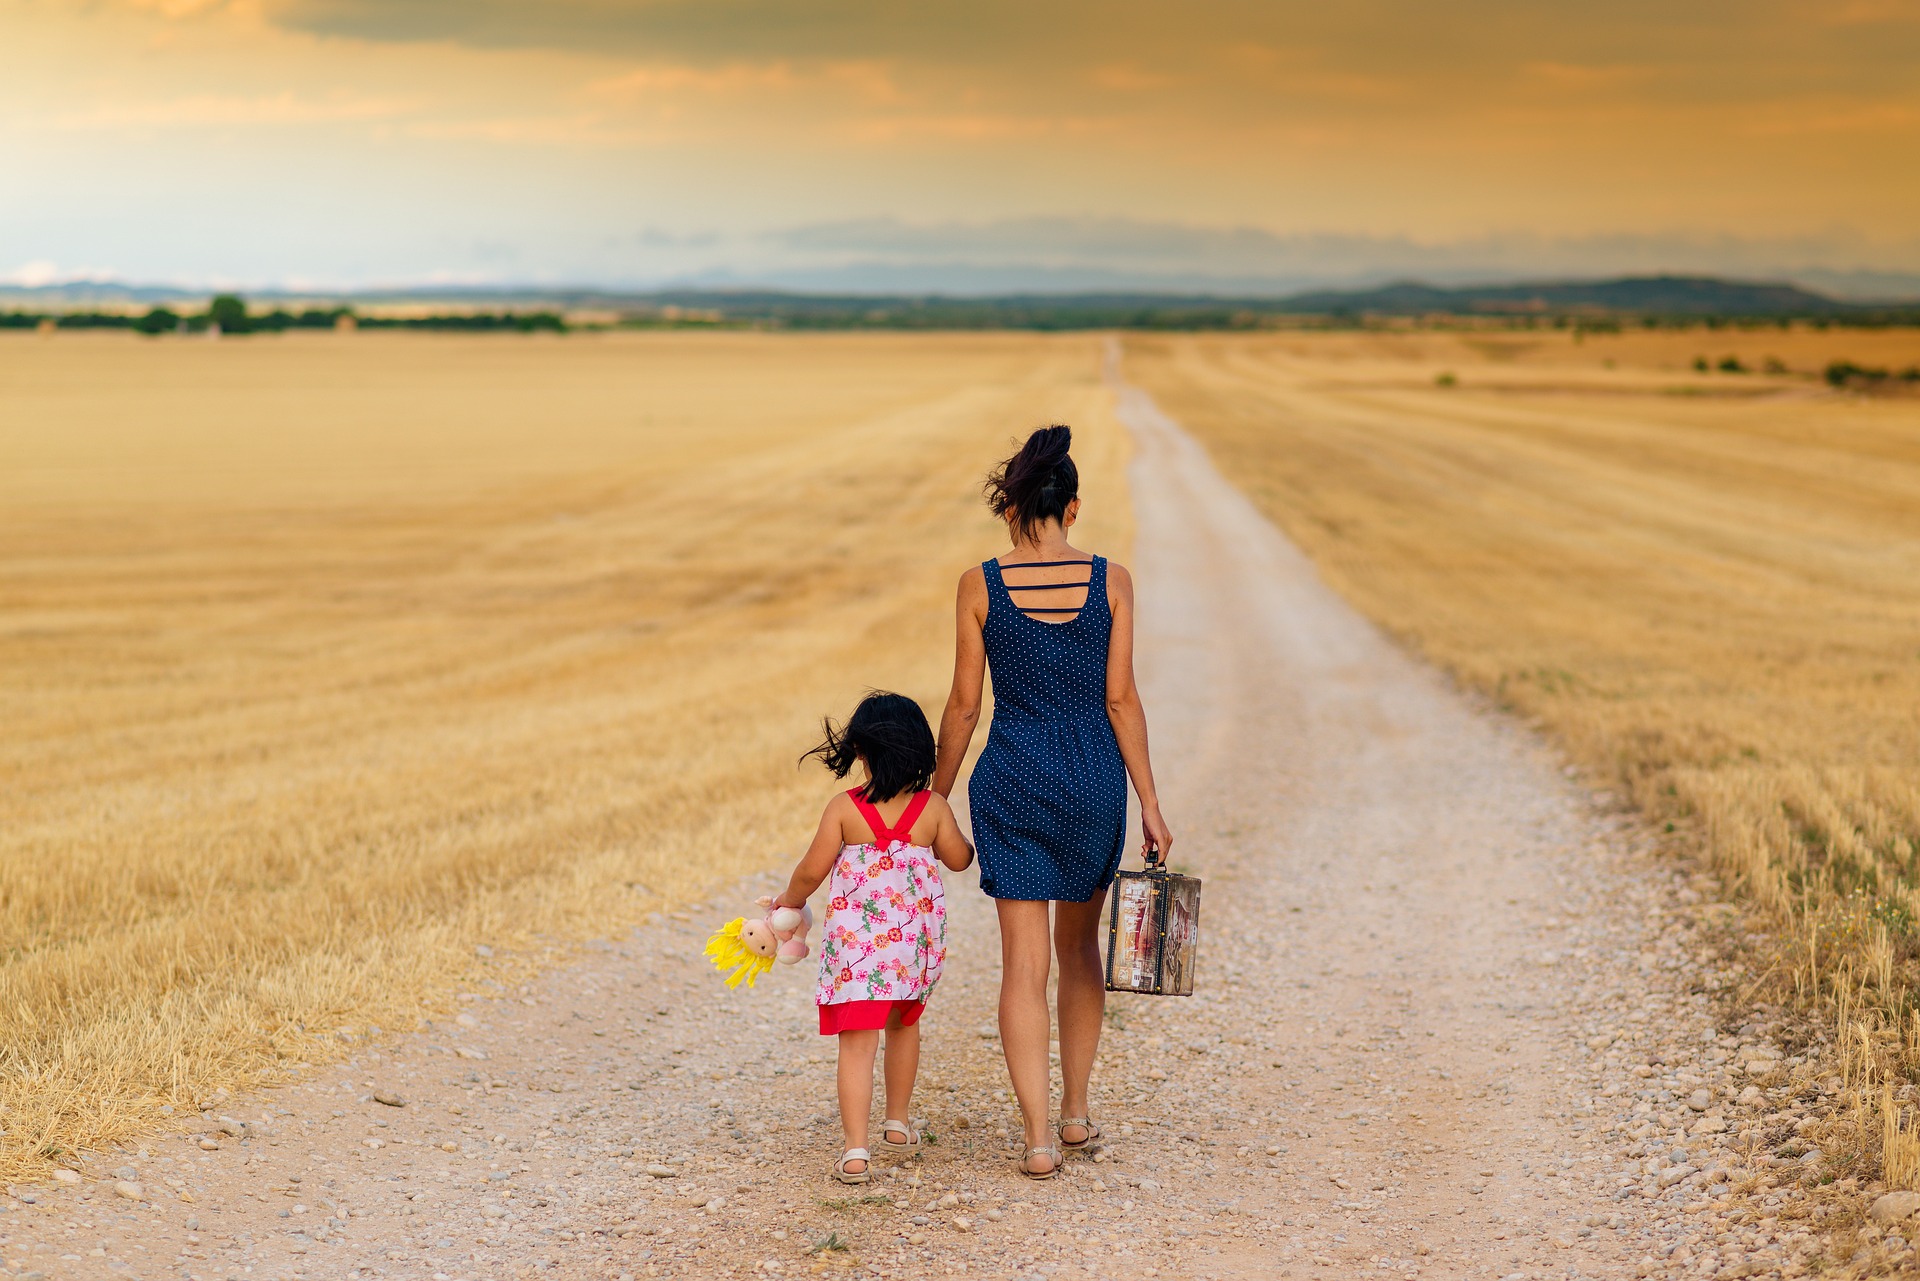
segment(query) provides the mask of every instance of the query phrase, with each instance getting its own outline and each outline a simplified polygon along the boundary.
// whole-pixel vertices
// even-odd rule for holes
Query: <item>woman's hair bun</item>
[[[1078,498],[1078,473],[1070,454],[1071,427],[1055,424],[1034,431],[1015,454],[1003,462],[986,478],[985,495],[994,515],[1005,518],[1010,511],[1017,534],[1030,538],[1036,529],[1050,520],[1064,519],[1068,506]]]

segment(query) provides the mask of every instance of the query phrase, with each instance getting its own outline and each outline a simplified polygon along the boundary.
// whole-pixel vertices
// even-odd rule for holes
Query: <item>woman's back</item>
[[[1075,720],[1106,715],[1106,675],[1112,620],[1107,593],[1106,558],[1095,556],[1085,560],[1016,563],[1003,566],[997,559],[983,563],[990,603],[982,632],[993,681],[996,725],[1002,716],[1031,720]],[[1063,588],[1084,588],[1084,601],[1076,606],[1031,603],[1072,598]],[[1039,571],[1068,571],[1068,582],[1046,581]],[[1071,577],[1076,567],[1085,567],[1082,576]]]

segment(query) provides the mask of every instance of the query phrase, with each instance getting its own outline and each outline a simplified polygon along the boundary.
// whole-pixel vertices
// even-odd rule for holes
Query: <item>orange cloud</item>
[[[1892,23],[1920,23],[1920,0],[1842,0],[1838,3],[1830,2],[1808,6],[1809,13],[1815,20],[1838,26],[1862,25]]]
[[[731,63],[716,67],[704,67],[680,64],[648,65],[592,82],[585,89],[590,97],[624,101],[687,92],[723,95],[791,89],[802,82],[789,62],[757,64]]]
[[[1100,87],[1120,92],[1139,92],[1167,88],[1177,83],[1175,78],[1161,73],[1150,71],[1131,63],[1115,63],[1094,68],[1088,75],[1090,81]]]
[[[585,91],[589,98],[625,102],[689,93],[723,97],[739,97],[765,93],[805,91],[822,88],[848,91],[870,103],[895,103],[906,98],[887,65],[867,60],[804,65],[784,60],[769,62],[731,62],[714,66],[680,63],[648,64],[590,82]]]
[[[1649,78],[1653,73],[1650,68],[1628,65],[1588,65],[1550,61],[1528,62],[1522,69],[1523,78],[1561,88],[1579,90],[1610,89]]]
[[[422,104],[416,99],[380,98],[341,94],[323,98],[304,98],[290,91],[261,96],[198,94],[142,101],[109,101],[54,117],[59,126],[70,129],[160,128],[220,125],[268,126],[348,121],[390,120],[418,110]]]

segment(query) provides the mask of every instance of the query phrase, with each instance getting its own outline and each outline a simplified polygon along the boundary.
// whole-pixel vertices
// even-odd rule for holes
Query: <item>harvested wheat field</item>
[[[417,1016],[476,964],[477,945],[516,955],[632,921],[760,864],[810,829],[820,784],[794,766],[823,712],[844,713],[869,683],[942,698],[953,574],[996,546],[996,527],[977,502],[979,474],[1013,435],[1053,416],[1076,423],[1085,464],[1114,493],[1123,459],[1093,339],[572,335],[565,340],[326,335],[205,343],[87,336],[0,341],[0,959],[0,1179],[30,1175],[67,1149],[90,1148]],[[1088,514],[1095,536],[1125,538],[1122,502]]]
[[[9,724],[4,910],[28,945],[6,959],[5,1141],[16,1183],[0,1199],[0,1262],[12,1276],[218,1279],[863,1276],[1587,1278],[1856,1275],[1912,1265],[1905,1229],[1862,1222],[1862,1197],[1885,1186],[1832,1050],[1794,1015],[1794,980],[1882,1002],[1821,951],[1766,969],[1765,930],[1845,921],[1814,857],[1774,900],[1759,888],[1784,854],[1723,864],[1749,877],[1751,936],[1676,850],[1735,829],[1682,787],[1805,749],[1811,773],[1848,759],[1805,708],[1852,705],[1846,656],[1883,642],[1867,511],[1767,476],[1775,453],[1899,485],[1901,404],[1832,397],[1806,376],[1691,375],[1691,350],[1629,360],[1592,338],[1357,334],[1247,337],[668,336],[13,344],[5,352],[4,665]],[[994,915],[972,872],[948,877],[950,964],[927,1016],[916,1151],[878,1153],[872,1184],[834,1185],[833,1047],[815,1034],[810,965],[729,992],[698,950],[707,933],[781,876],[832,783],[792,759],[869,682],[937,701],[945,688],[954,573],[1001,543],[976,500],[979,474],[1015,431],[1052,416],[1075,424],[1088,504],[1077,543],[1131,560],[1139,586],[1139,667],[1177,864],[1208,881],[1199,983],[1192,999],[1113,998],[1091,1102],[1105,1136],[1042,1185],[1013,1173],[1019,1130],[996,1043]],[[1822,627],[1718,584],[1760,547],[1836,626]],[[1808,701],[1735,667],[1778,633],[1833,670]],[[1781,722],[1746,758],[1634,766],[1614,743],[1695,745]],[[1549,731],[1559,744],[1408,654],[1328,585]],[[1666,708],[1662,739],[1619,729],[1634,706]],[[1867,740],[1909,757],[1891,717]]]
[[[1917,333],[1762,329],[1655,332],[1418,332],[1128,340],[1127,371],[1188,427],[1348,598],[1422,654],[1545,727],[1578,761],[1621,788],[1681,843],[1704,848],[1752,910],[1748,934],[1729,924],[1710,949],[1734,959],[1717,987],[1731,1008],[1767,992],[1821,1002],[1844,1044],[1850,1103],[1821,1128],[1822,1176],[1920,1188],[1912,1083],[1920,1067],[1920,398],[1833,393],[1815,376],[1834,360],[1901,369],[1920,363]],[[1776,375],[1718,372],[1729,356],[1747,371],[1776,368]]]
[[[306,993],[332,968],[331,1010],[286,1002],[268,941],[225,911],[191,936],[247,938],[262,960],[228,978],[145,975],[94,1000],[95,1028],[154,1029],[137,992],[226,992],[219,1022],[172,1016],[199,1075],[336,1056],[232,1097],[177,1093],[173,1121],[75,1152],[0,1198],[0,1261],[11,1275],[297,1281],[359,1275],[434,1280],[812,1275],[1239,1279],[1320,1276],[1621,1278],[1751,1263],[1754,1275],[1796,1276],[1858,1253],[1753,1137],[1793,1086],[1752,1087],[1762,1070],[1805,1083],[1822,1072],[1772,1009],[1733,1036],[1716,1027],[1690,937],[1701,889],[1618,804],[1594,796],[1538,738],[1407,655],[1337,596],[1174,421],[1082,339],[724,339],[549,347],[510,341],[479,346],[495,389],[518,362],[663,361],[678,376],[707,356],[722,368],[699,420],[719,431],[787,385],[793,442],[731,425],[741,450],[723,463],[726,434],[667,477],[599,485],[605,506],[522,502],[521,537],[485,558],[458,545],[452,584],[421,573],[340,628],[333,648],[368,651],[406,618],[396,651],[438,650],[442,662],[352,692],[354,715],[404,694],[422,712],[389,714],[385,768],[350,772],[378,809],[309,788],[370,849],[345,885],[320,850],[281,856],[312,881],[333,933],[272,918],[273,884],[232,906],[259,909]],[[791,768],[819,707],[842,707],[861,679],[890,679],[932,700],[944,675],[954,568],[994,546],[973,504],[979,468],[1035,406],[1080,417],[1089,515],[1082,546],[1131,552],[1140,599],[1139,666],[1178,865],[1207,879],[1199,985],[1187,1000],[1116,996],[1108,1006],[1091,1107],[1105,1135],[1045,1184],[1025,1180],[994,1018],[999,960],[993,913],[972,872],[947,876],[949,962],[926,1020],[917,1150],[879,1152],[869,1185],[835,1185],[834,1049],[816,1033],[813,967],[777,968],[753,989],[727,990],[699,946],[781,874],[832,782]],[[369,906],[434,854],[459,869],[469,848],[492,879],[419,907]],[[293,780],[364,758],[353,724],[334,723]],[[183,605],[177,618],[259,625],[258,602]],[[617,590],[576,588],[575,563],[635,568]],[[249,835],[271,850],[303,817],[287,805]],[[202,776],[268,785],[238,750]],[[753,596],[710,606],[713,585],[758,573]],[[862,360],[861,377],[826,383],[824,354]],[[662,623],[622,664],[632,615]],[[646,613],[648,575],[657,575],[676,614]],[[904,438],[918,455],[877,467],[869,453]],[[245,1040],[254,1019],[285,1030],[279,1046]],[[102,1060],[44,1054],[76,1080]],[[556,657],[510,667],[528,635]],[[325,540],[336,597],[344,539]],[[864,409],[850,385],[897,389]],[[792,581],[765,569],[777,538]],[[288,1027],[353,1027],[351,1042]],[[436,592],[467,608],[437,623]],[[543,942],[588,933],[577,952]]]

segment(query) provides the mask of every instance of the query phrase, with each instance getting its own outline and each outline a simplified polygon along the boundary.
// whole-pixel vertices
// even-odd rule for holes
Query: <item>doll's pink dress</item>
[[[943,886],[932,849],[908,843],[911,830],[930,800],[931,792],[916,793],[896,823],[889,827],[871,803],[854,788],[848,793],[875,835],[872,843],[844,845],[829,879],[830,897],[822,934],[820,978],[816,996],[822,1034],[884,1028],[897,1010],[901,1027],[916,1023],[940,975],[945,955],[946,912]]]

